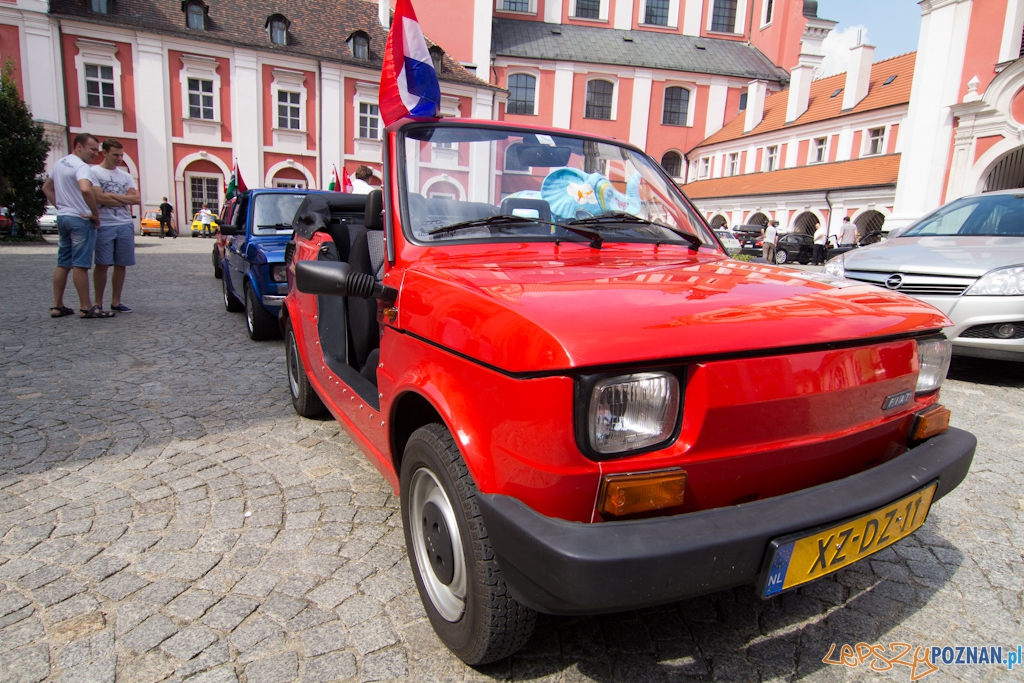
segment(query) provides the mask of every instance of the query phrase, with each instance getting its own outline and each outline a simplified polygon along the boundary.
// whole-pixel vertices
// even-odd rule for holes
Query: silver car
[[[826,275],[870,283],[916,297],[943,311],[954,322],[944,333],[953,341],[954,354],[997,359],[1024,361],[1024,190],[1011,190],[967,197],[953,201],[921,219],[894,238],[846,253],[829,261],[824,270]]]
[[[46,205],[45,212],[38,220],[38,225],[41,233],[48,233],[57,234],[57,208],[51,205]]]

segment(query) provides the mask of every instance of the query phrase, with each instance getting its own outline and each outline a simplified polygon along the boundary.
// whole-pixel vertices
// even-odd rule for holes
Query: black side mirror
[[[348,263],[329,261],[298,261],[295,266],[295,283],[298,291],[309,294],[333,296],[350,296],[366,299],[380,295],[382,288],[371,275],[362,273],[352,273]]]
[[[244,227],[242,228],[229,223],[219,226],[220,234],[226,236],[231,236],[235,235],[244,234]]]

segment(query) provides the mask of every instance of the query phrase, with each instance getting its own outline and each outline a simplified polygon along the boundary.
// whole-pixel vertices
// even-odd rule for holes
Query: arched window
[[[430,55],[436,73],[441,75],[443,67],[443,60],[444,52],[439,46],[433,46],[429,48]]]
[[[198,30],[203,31],[207,30],[207,7],[203,3],[196,0],[188,0],[184,4],[184,8],[186,15],[187,28],[194,30]]]
[[[360,32],[356,32],[349,38],[350,47],[353,57],[359,60],[369,60],[369,37],[364,33]]]
[[[678,152],[672,151],[668,151],[663,156],[661,160],[661,165],[668,175],[674,178],[681,177],[682,165],[682,157]]]
[[[587,85],[584,118],[611,120],[614,88],[613,83],[603,80],[591,80]]]
[[[536,77],[531,74],[510,74],[507,85],[510,95],[506,105],[506,113],[511,114],[533,115],[535,113]]]
[[[690,91],[682,87],[667,87],[665,91],[662,122],[665,125],[669,125],[684,126],[688,124],[688,115]]]
[[[267,18],[266,26],[270,39],[273,44],[283,46],[288,44],[288,31],[290,23],[283,15],[275,14]]]

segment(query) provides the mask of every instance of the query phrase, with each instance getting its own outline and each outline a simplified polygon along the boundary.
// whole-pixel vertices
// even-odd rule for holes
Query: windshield
[[[292,235],[292,222],[299,205],[306,195],[300,194],[269,193],[257,195],[254,202],[253,227],[253,235]]]
[[[402,170],[406,234],[419,243],[479,241],[589,241],[596,247],[605,241],[673,243],[696,246],[703,243],[717,250],[717,244],[704,223],[669,180],[648,157],[614,143],[531,131],[460,124],[422,124],[405,127],[397,144],[404,150]]]
[[[1001,194],[964,198],[942,207],[934,213],[926,217],[894,239],[909,237],[936,236],[1024,236],[1024,195]]]

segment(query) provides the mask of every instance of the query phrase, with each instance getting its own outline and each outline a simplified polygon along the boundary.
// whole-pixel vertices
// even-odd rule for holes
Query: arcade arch
[[[749,217],[747,221],[747,225],[759,225],[763,227],[767,227],[769,223],[769,219],[768,216],[761,212],[756,212]]]
[[[814,211],[805,211],[796,216],[792,223],[792,232],[800,234],[805,234],[812,235],[815,231],[815,225],[821,223],[821,219]]]
[[[716,230],[726,228],[728,227],[728,220],[723,214],[717,214],[711,219],[710,224],[711,228]]]

